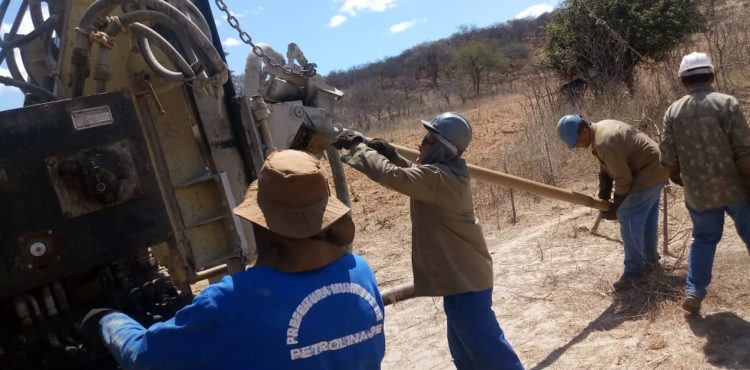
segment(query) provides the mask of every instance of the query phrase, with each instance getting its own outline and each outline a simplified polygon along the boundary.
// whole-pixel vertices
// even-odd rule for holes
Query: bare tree
[[[455,57],[457,65],[468,74],[473,83],[475,95],[479,96],[481,83],[484,76],[486,80],[486,74],[495,71],[505,73],[510,67],[510,60],[499,52],[494,43],[486,41],[474,41],[458,49]]]
[[[408,63],[414,63],[430,79],[432,87],[437,87],[440,73],[443,68],[450,60],[450,54],[446,45],[441,42],[431,42],[422,44],[416,47],[413,56],[409,59]]]

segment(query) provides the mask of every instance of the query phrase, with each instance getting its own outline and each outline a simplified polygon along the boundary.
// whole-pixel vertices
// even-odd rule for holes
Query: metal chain
[[[237,31],[241,40],[252,47],[252,52],[263,59],[266,64],[273,67],[281,69],[285,74],[303,77],[311,77],[315,76],[317,72],[316,69],[317,65],[314,63],[309,63],[301,67],[304,69],[296,71],[289,65],[284,65],[279,61],[267,55],[262,48],[255,44],[248,33],[241,29],[238,19],[230,12],[223,0],[214,0],[218,9],[225,13],[230,26]]]

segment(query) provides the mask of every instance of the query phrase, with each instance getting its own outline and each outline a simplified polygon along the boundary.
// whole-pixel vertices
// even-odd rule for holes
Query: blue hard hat
[[[438,139],[444,139],[448,147],[458,155],[462,154],[470,144],[472,137],[472,130],[468,120],[458,113],[452,112],[445,112],[435,116],[430,122],[422,120],[423,125],[427,130],[439,135]]]
[[[557,128],[558,134],[561,140],[567,145],[569,149],[573,149],[576,147],[578,140],[578,134],[580,125],[583,120],[580,115],[575,114],[573,115],[567,115],[563,117],[558,121]]]

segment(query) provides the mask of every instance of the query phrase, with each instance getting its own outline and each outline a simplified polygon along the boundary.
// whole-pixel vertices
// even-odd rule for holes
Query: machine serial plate
[[[77,131],[112,124],[114,121],[109,106],[101,106],[99,107],[90,108],[72,112],[71,115],[74,127]]]

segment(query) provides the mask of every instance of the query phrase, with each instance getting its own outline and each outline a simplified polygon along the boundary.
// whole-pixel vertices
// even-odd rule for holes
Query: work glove
[[[605,171],[601,170],[598,175],[599,181],[599,187],[598,198],[602,200],[608,201],[611,199],[611,195],[613,186],[613,180]]]
[[[335,148],[340,150],[345,148],[349,149],[356,144],[364,142],[364,138],[359,132],[349,130],[345,130],[339,134],[333,139],[331,143]]]
[[[100,320],[105,316],[109,314],[117,312],[116,310],[109,308],[96,308],[89,311],[80,322],[79,327],[85,336],[86,336],[91,340],[99,340],[101,337]]]
[[[367,146],[375,150],[380,154],[385,157],[390,161],[395,161],[398,157],[398,153],[396,149],[384,139],[380,138],[374,138],[367,143]]]
[[[601,211],[601,215],[603,219],[608,220],[617,220],[617,212],[620,206],[625,199],[627,195],[623,195],[615,194],[614,198],[610,206],[610,211]]]

